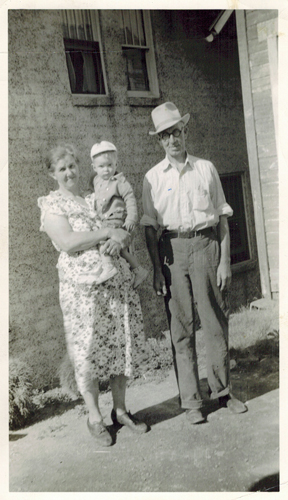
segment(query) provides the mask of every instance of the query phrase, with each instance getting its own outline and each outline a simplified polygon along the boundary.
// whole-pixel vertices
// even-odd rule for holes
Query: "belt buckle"
[[[193,230],[189,230],[183,231],[178,230],[178,238],[187,238],[189,239],[195,236],[197,236],[197,231]]]
[[[181,231],[179,228],[178,231],[178,238],[186,238],[187,236],[187,231]]]

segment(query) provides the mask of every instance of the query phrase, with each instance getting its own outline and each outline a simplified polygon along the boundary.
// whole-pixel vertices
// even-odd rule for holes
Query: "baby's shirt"
[[[104,180],[96,175],[93,181],[94,185],[94,192],[91,196],[94,202],[95,208],[98,214],[101,219],[117,219],[121,218],[123,222],[136,223],[137,221],[137,205],[133,190],[130,184],[122,173],[117,173],[108,180]]]

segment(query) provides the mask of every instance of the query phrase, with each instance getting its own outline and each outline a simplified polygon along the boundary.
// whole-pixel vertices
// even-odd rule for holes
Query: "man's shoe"
[[[88,417],[87,422],[87,426],[88,428],[90,433],[97,442],[99,444],[102,446],[110,446],[112,443],[112,437],[109,433],[103,422],[103,421],[91,424]]]
[[[116,411],[113,409],[111,413],[111,418],[113,422],[113,424],[120,424],[121,426],[125,426],[129,428],[132,432],[140,434],[146,433],[149,429],[146,423],[138,421],[130,412],[125,413],[119,416],[117,416]]]
[[[201,410],[202,409],[188,409],[190,410],[186,410],[186,417],[189,423],[194,424],[198,424],[202,423],[207,420],[206,419]]]
[[[231,394],[221,397],[219,397],[219,406],[222,407],[227,407],[231,413],[236,414],[238,414],[243,413],[248,411],[248,409],[246,405],[236,398]]]

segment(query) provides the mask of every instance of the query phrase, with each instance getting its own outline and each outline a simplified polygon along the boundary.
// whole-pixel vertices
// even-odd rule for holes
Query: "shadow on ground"
[[[178,396],[176,396],[160,403],[147,408],[146,408],[134,414],[139,420],[143,419],[150,426],[160,423],[166,420],[172,419],[185,412],[185,410],[180,407],[180,401]],[[205,378],[200,381],[201,392],[204,400],[203,414],[207,417],[211,413],[219,409],[219,405],[218,400],[210,400],[208,394],[208,388],[207,379]]]
[[[80,397],[79,399],[71,401],[58,401],[56,400],[52,402],[47,403],[43,408],[39,408],[34,411],[29,417],[26,421],[24,426],[21,427],[22,430],[38,422],[46,420],[52,417],[59,416],[66,412],[66,411],[70,410],[83,403],[83,401]],[[10,435],[9,439],[10,441],[15,440],[14,435]],[[17,434],[17,436],[24,437],[26,434],[21,435]],[[15,431],[19,430],[19,428],[15,427]]]
[[[240,400],[245,401],[253,399],[273,390],[279,388],[279,338],[276,334],[274,337],[259,341],[254,345],[242,350],[230,349],[230,359],[236,362],[235,368],[231,370],[231,379],[233,392]]]
[[[159,403],[159,404],[148,407],[134,414],[139,420],[143,419],[149,427],[151,426],[178,416],[185,411],[179,406],[179,400],[178,396],[172,398],[165,401]]]
[[[279,478],[279,473],[271,475],[270,475],[263,478],[252,485],[249,489],[249,491],[254,492],[278,492],[280,491]]]
[[[16,441],[23,438],[27,436],[27,434],[9,434],[9,441]]]

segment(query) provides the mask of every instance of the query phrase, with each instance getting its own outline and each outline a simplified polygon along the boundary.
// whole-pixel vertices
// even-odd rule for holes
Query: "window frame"
[[[95,9],[82,9],[90,12],[91,26],[92,35],[93,39],[91,42],[95,42],[99,44],[99,49],[101,66],[104,85],[104,89],[105,93],[101,94],[91,93],[76,93],[72,92],[70,82],[69,71],[66,63],[67,70],[71,94],[75,100],[90,97],[99,99],[108,98],[108,88],[104,57],[103,56],[103,49],[99,18],[99,10]],[[65,42],[67,41],[70,45],[73,44],[73,40],[78,43],[81,42],[81,39],[69,39],[63,34],[63,42],[65,51],[66,53],[66,47]],[[77,9],[67,9],[72,11]]]
[[[249,220],[250,220],[248,212],[248,201],[246,195],[246,182],[245,178],[246,172],[244,171],[237,171],[221,174],[220,177],[222,185],[223,186],[222,180],[225,178],[234,177],[238,176],[240,179],[242,191],[242,195],[244,211],[244,215],[243,213],[246,228],[247,242],[247,249],[249,256],[249,258],[245,260],[239,262],[231,263],[232,271],[242,270],[244,266],[245,268],[250,265],[254,265],[255,261],[255,257],[251,243],[250,227]],[[228,225],[229,223],[229,219],[233,219],[233,215],[232,217],[228,217]],[[224,186],[223,189],[224,192]]]
[[[149,86],[150,90],[126,90],[127,96],[132,98],[147,97],[152,98],[150,97],[158,98],[160,97],[158,81],[156,63],[154,46],[150,11],[146,10],[138,9],[142,11],[143,15],[144,30],[146,42],[145,46],[129,44],[122,44],[122,51],[123,57],[126,57],[124,53],[126,49],[132,48],[145,50],[146,67],[147,71]],[[123,14],[121,9],[121,19]],[[123,30],[124,32],[124,27],[122,23]]]

